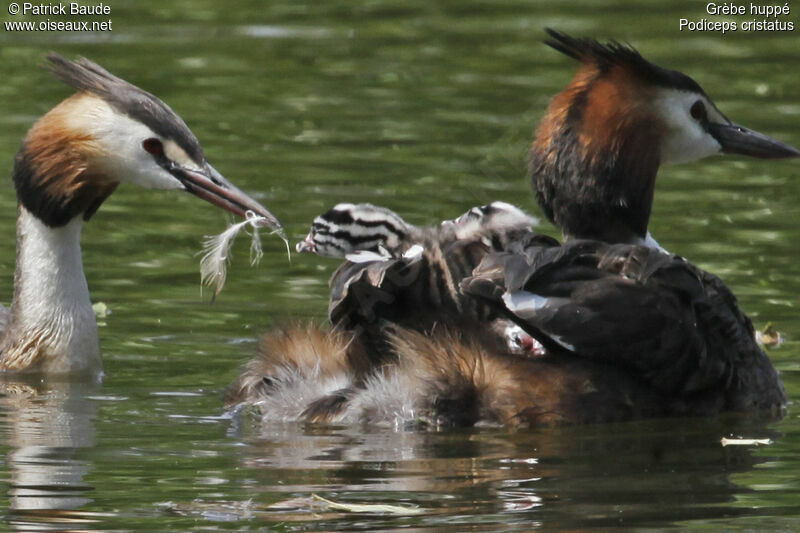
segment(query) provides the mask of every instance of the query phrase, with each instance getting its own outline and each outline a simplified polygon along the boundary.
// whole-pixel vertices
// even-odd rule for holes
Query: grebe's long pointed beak
[[[722,151],[726,153],[746,155],[759,158],[772,159],[791,158],[800,156],[800,152],[795,148],[776,139],[734,123],[708,123],[707,128],[708,132],[722,145]]]
[[[274,230],[282,230],[282,223],[267,209],[238,188],[221,175],[214,167],[207,162],[202,170],[189,169],[184,167],[176,166],[170,169],[171,173],[180,180],[189,192],[217,206],[243,218],[247,218],[247,212],[251,211],[257,215],[263,217],[267,220],[266,225]]]

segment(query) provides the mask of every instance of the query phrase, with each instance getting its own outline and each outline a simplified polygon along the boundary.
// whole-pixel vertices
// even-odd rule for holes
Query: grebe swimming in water
[[[343,320],[336,320],[331,333],[309,325],[266,335],[256,356],[230,390],[229,403],[256,404],[265,420],[304,420],[342,423],[363,421],[372,422],[470,425],[482,422],[523,425],[619,420],[651,416],[704,415],[727,411],[780,413],[787,399],[778,374],[754,337],[753,327],[728,288],[715,276],[660,248],[647,231],[657,171],[661,164],[689,161],[718,153],[734,153],[766,158],[798,157],[800,152],[785,144],[730,122],[690,76],[652,64],[630,47],[613,42],[604,44],[551,31],[548,45],[581,62],[577,76],[552,101],[540,125],[529,156],[532,183],[544,213],[568,238],[562,245],[527,231],[499,247],[485,246],[475,257],[474,270],[455,284],[458,301],[470,298],[494,311],[492,316],[511,320],[543,346],[543,356],[519,357],[487,337],[487,321],[433,305],[392,314],[398,293],[389,291],[384,310],[375,324],[347,322],[365,306],[353,296]],[[373,291],[371,301],[380,301],[386,278],[369,275],[373,265],[348,263],[340,269]],[[398,294],[428,290],[430,279],[447,279],[447,270],[411,281]],[[412,322],[420,316],[441,316],[441,321]],[[341,307],[337,300],[334,282],[332,306]]]
[[[160,99],[117,77],[87,59],[71,62],[57,55],[49,55],[50,69],[58,78],[78,91],[40,118],[28,132],[14,161],[13,179],[18,199],[17,254],[13,299],[10,310],[0,306],[0,370],[57,373],[98,373],[102,367],[96,321],[82,265],[80,241],[82,222],[89,220],[120,183],[133,183],[147,188],[184,190],[242,217],[249,211],[266,218],[271,227],[280,229],[280,223],[269,211],[228,181],[208,163],[200,144],[183,120]]]

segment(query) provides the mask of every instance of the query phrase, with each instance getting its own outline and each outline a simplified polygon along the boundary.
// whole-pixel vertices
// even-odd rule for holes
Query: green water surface
[[[574,528],[800,530],[800,420],[793,404],[784,420],[765,427],[720,420],[676,420],[524,431],[481,429],[419,433],[370,428],[261,425],[249,417],[229,417],[222,409],[221,393],[252,354],[259,334],[288,321],[325,318],[332,261],[305,255],[288,260],[281,241],[264,238],[265,257],[257,268],[248,266],[246,238],[236,245],[226,288],[213,305],[199,287],[201,237],[223,231],[229,218],[191,195],[121,187],[83,229],[84,266],[93,298],[111,309],[100,329],[106,374],[101,385],[11,382],[0,402],[1,529],[107,531],[330,530],[552,530]],[[304,236],[313,217],[336,203],[368,201],[393,208],[414,224],[430,224],[493,200],[508,201],[538,214],[524,171],[527,144],[550,98],[572,78],[575,63],[541,44],[544,27],[633,43],[652,61],[693,75],[730,119],[799,146],[798,33],[679,32],[679,20],[709,18],[703,2],[677,1],[309,1],[127,1],[111,1],[110,32],[0,32],[0,166],[9,174],[21,139],[34,120],[71,92],[40,68],[46,51],[85,56],[164,99],[189,123],[217,169],[278,214],[293,243]],[[724,278],[759,328],[771,321],[787,340],[770,355],[782,373],[791,400],[800,397],[798,298],[800,291],[800,180],[797,163],[718,157],[661,170],[651,228],[661,244]],[[12,296],[16,202],[9,178],[0,195],[0,301]],[[340,502],[417,506],[420,514],[348,513],[311,502],[312,493]],[[767,447],[721,448],[719,438],[731,435],[774,440]],[[2,3],[2,21],[42,21],[47,16],[10,16]]]

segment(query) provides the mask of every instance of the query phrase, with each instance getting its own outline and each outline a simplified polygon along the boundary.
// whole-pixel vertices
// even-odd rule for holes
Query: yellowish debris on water
[[[414,515],[424,513],[423,509],[416,507],[411,507],[380,504],[362,504],[340,503],[329,500],[312,493],[312,499],[325,503],[330,509],[356,513],[378,513],[398,515]]]
[[[783,338],[771,322],[769,322],[758,334],[758,340],[765,348],[773,348],[778,346],[783,343]]]
[[[727,438],[721,438],[721,443],[722,447],[734,445],[743,446],[764,445],[768,445],[772,444],[772,440],[767,438],[765,439],[755,439],[733,438]]]

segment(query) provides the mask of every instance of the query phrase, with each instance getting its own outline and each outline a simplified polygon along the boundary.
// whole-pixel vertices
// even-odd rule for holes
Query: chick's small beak
[[[791,158],[800,156],[800,151],[789,145],[761,133],[733,123],[709,123],[707,127],[708,131],[722,146],[722,151],[726,153],[747,155],[754,157],[769,159]]]
[[[315,242],[313,238],[313,232],[310,232],[303,241],[298,242],[296,245],[296,251],[299,253],[303,253],[305,252],[312,253],[316,252],[316,247]]]
[[[189,169],[184,167],[175,167],[171,171],[185,186],[187,191],[217,206],[243,218],[247,218],[247,212],[251,211],[257,215],[265,218],[267,226],[275,230],[282,230],[282,223],[267,209],[238,188],[226,179],[207,162],[202,170]]]

